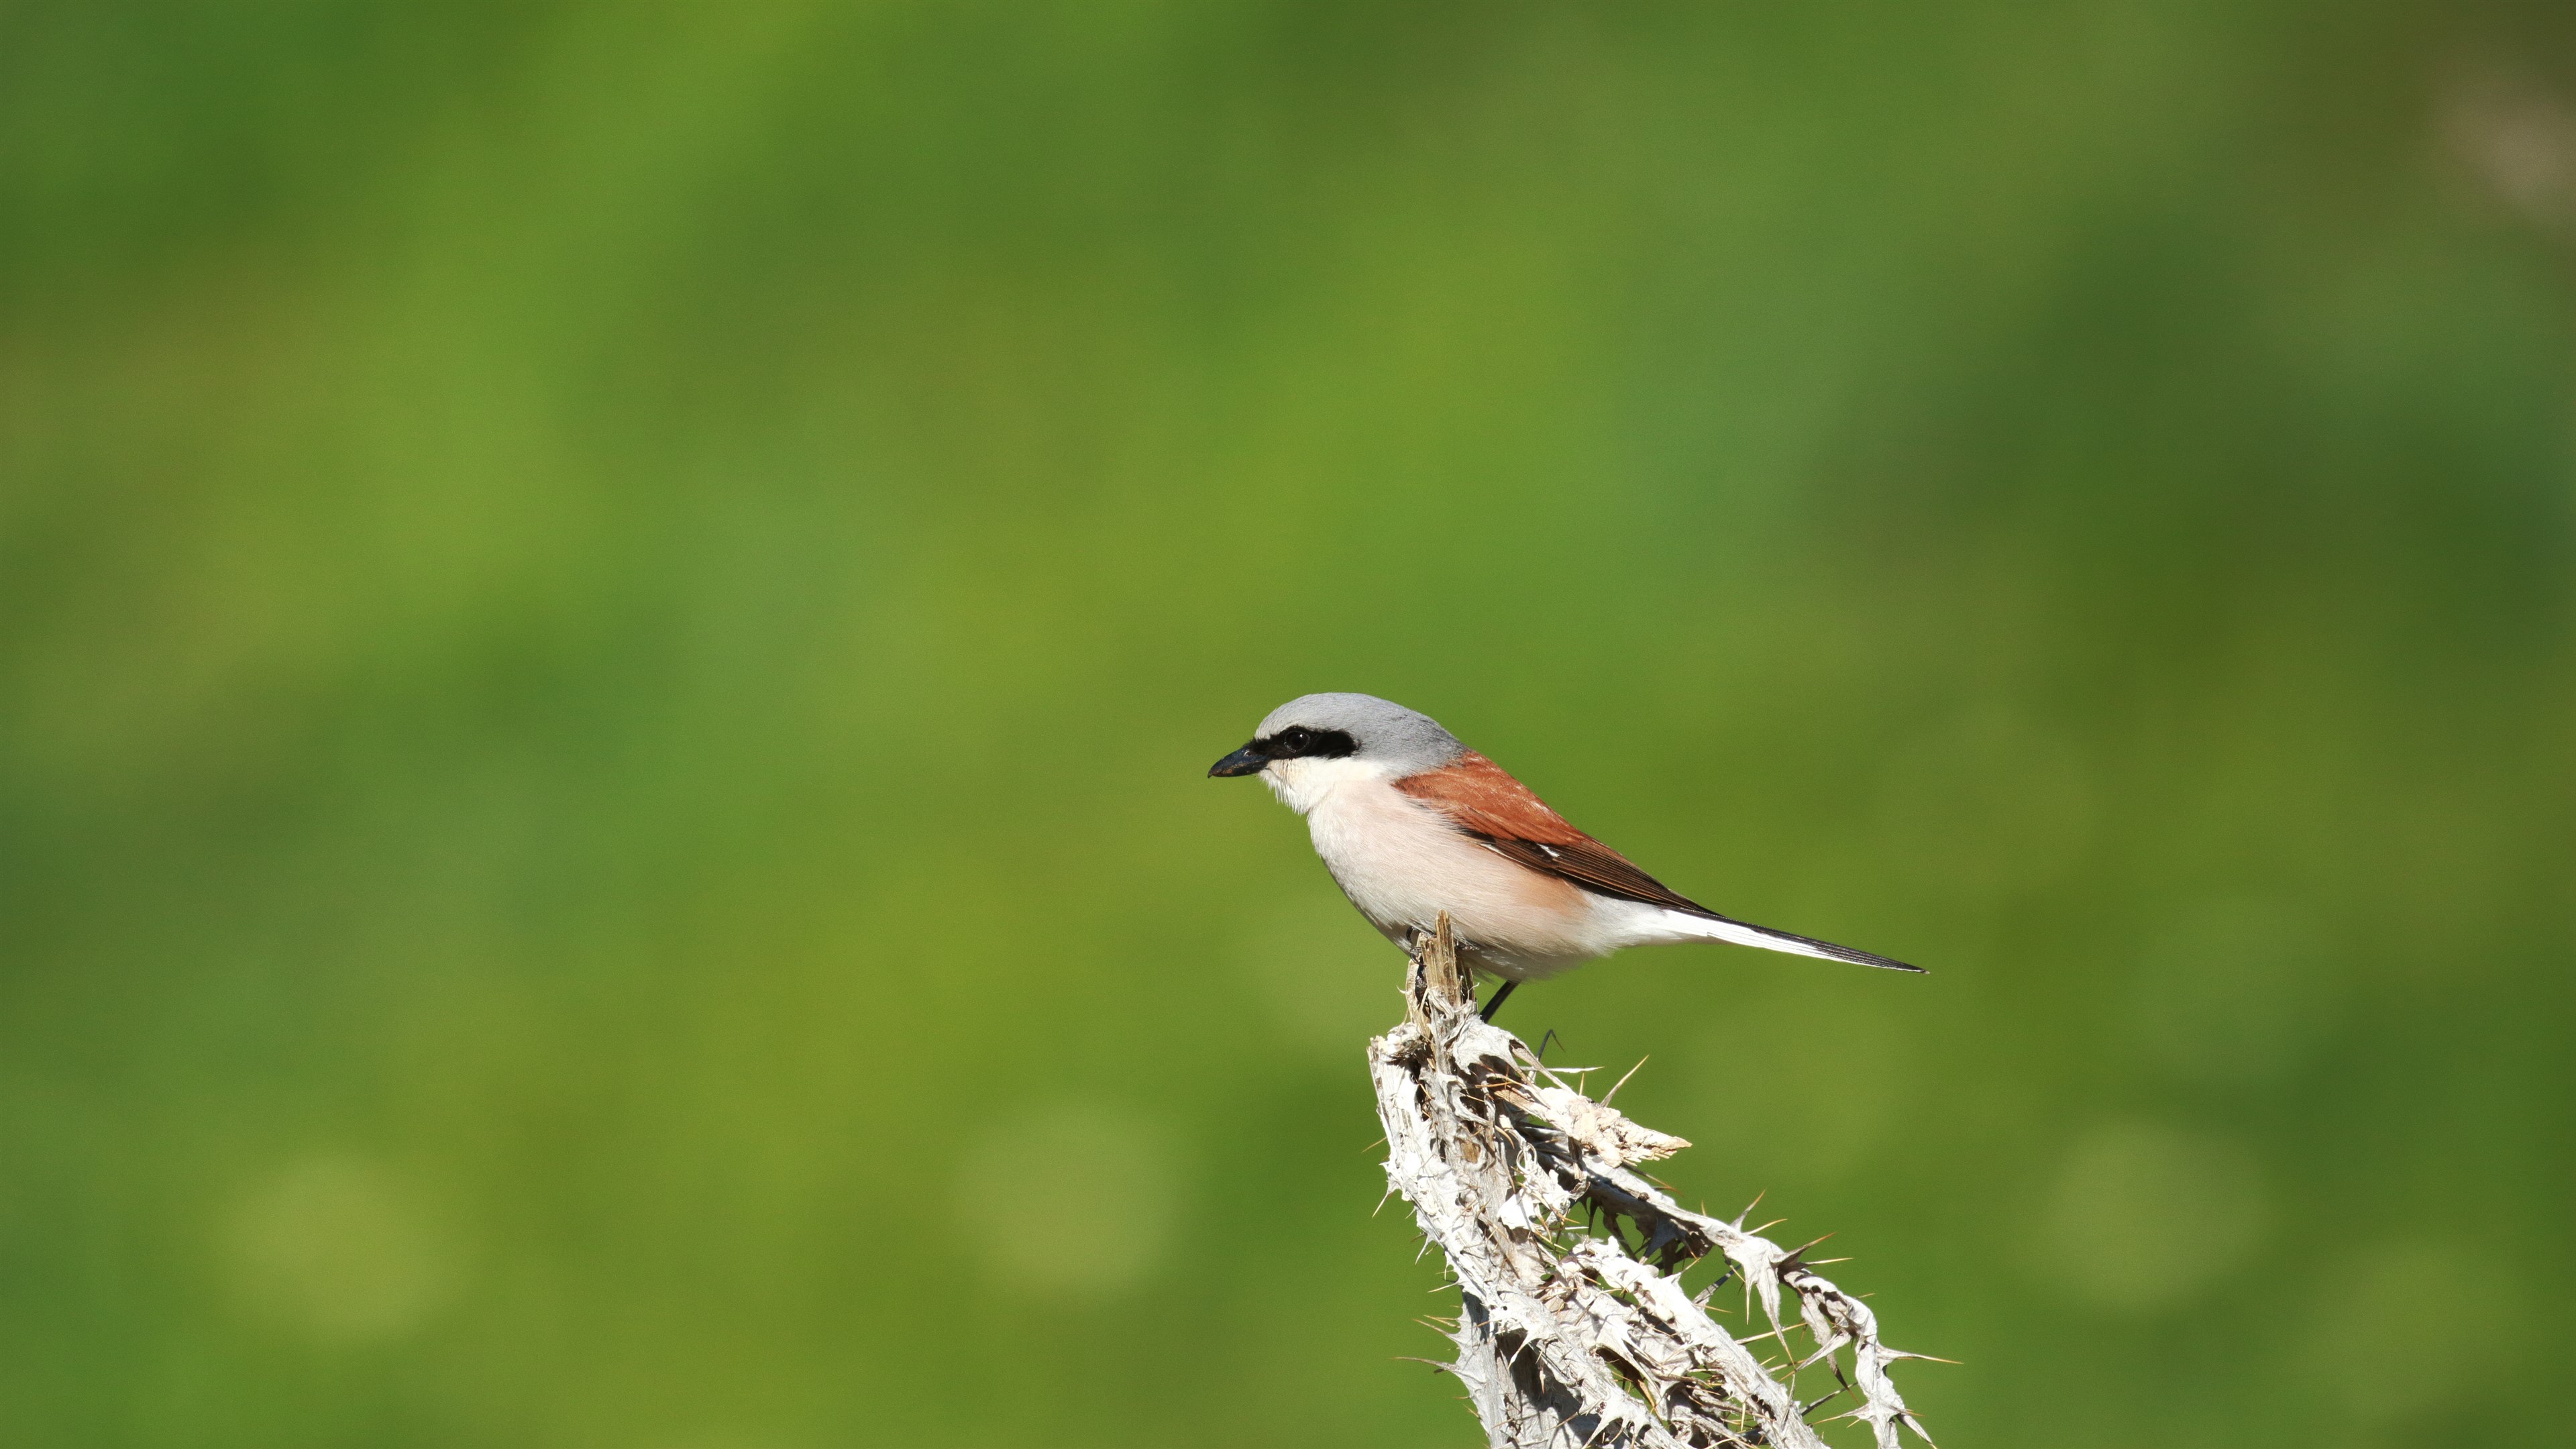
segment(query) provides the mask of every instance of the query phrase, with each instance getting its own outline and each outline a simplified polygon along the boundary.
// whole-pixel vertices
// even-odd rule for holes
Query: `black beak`
[[[1250,744],[1224,757],[1209,768],[1208,777],[1232,777],[1256,773],[1265,768],[1270,761],[1254,749]]]

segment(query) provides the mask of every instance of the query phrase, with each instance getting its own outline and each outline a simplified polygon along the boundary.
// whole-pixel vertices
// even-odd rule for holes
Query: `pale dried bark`
[[[1732,1223],[1687,1211],[1632,1168],[1690,1145],[1633,1123],[1546,1069],[1518,1038],[1479,1019],[1444,918],[1407,975],[1408,1019],[1370,1044],[1370,1066],[1389,1146],[1388,1181],[1413,1207],[1422,1232],[1442,1251],[1463,1295],[1452,1364],[1495,1449],[1764,1445],[1824,1449],[1814,1423],[1843,1419],[1866,1423],[1879,1449],[1897,1449],[1900,1423],[1930,1443],[1887,1375],[1889,1363],[1913,1356],[1882,1344],[1871,1309],[1820,1276],[1800,1256]],[[1731,1334],[1706,1311],[1714,1291],[1740,1284],[1748,1319],[1758,1308],[1762,1333]],[[1726,1272],[1696,1296],[1683,1289],[1682,1270],[1710,1253],[1722,1254]],[[1781,1319],[1784,1289],[1796,1315]],[[1814,1399],[1800,1402],[1800,1375]]]

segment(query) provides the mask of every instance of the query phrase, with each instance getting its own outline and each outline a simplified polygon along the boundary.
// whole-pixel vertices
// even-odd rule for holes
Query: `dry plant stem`
[[[1734,1224],[1687,1211],[1631,1168],[1690,1145],[1639,1126],[1550,1073],[1518,1038],[1480,1019],[1444,915],[1407,974],[1407,1020],[1370,1044],[1370,1068],[1390,1149],[1386,1171],[1429,1241],[1442,1251],[1463,1295],[1452,1364],[1495,1449],[1760,1445],[1824,1449],[1799,1400],[1802,1373],[1808,1399],[1849,1404],[1832,1416],[1867,1423],[1879,1449],[1897,1449],[1900,1424],[1930,1443],[1887,1375],[1888,1364],[1912,1356],[1883,1345],[1871,1309],[1817,1274],[1798,1255]],[[1768,1331],[1738,1339],[1682,1288],[1681,1270],[1710,1253],[1720,1253]],[[1781,1319],[1784,1289],[1797,1316]],[[1606,1237],[1584,1231],[1606,1222]]]

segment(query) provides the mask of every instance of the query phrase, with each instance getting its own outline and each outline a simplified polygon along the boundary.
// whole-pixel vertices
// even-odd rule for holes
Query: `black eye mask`
[[[1358,746],[1351,735],[1344,731],[1293,726],[1267,739],[1254,741],[1251,747],[1265,759],[1318,758],[1341,758],[1355,755]]]

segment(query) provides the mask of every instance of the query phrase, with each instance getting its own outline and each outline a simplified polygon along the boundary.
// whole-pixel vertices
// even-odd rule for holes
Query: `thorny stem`
[[[1884,1346],[1870,1308],[1816,1273],[1812,1264],[1740,1225],[1681,1209],[1662,1189],[1631,1169],[1690,1144],[1639,1126],[1546,1068],[1520,1039],[1480,1019],[1445,915],[1407,972],[1407,1020],[1370,1044],[1370,1066],[1389,1148],[1388,1181],[1412,1205],[1428,1246],[1438,1245],[1462,1294],[1452,1364],[1495,1449],[1713,1449],[1717,1445],[1826,1449],[1807,1413],[1848,1392],[1862,1400],[1842,1417],[1868,1424],[1876,1449],[1898,1449],[1900,1426],[1931,1443],[1888,1377],[1888,1365],[1913,1355]],[[1737,1340],[1705,1311],[1715,1284],[1694,1296],[1682,1288],[1680,1270],[1713,1253],[1744,1288],[1748,1314],[1757,1301],[1770,1331]],[[1824,1363],[1840,1388],[1803,1406],[1794,1390],[1798,1370]],[[1777,1338],[1786,1384],[1750,1347]],[[1802,1356],[1789,1339],[1801,1331],[1812,1345]],[[1782,1320],[1783,1293],[1797,1316]]]

